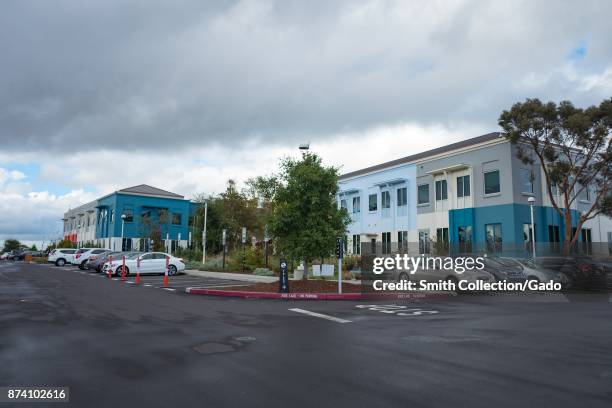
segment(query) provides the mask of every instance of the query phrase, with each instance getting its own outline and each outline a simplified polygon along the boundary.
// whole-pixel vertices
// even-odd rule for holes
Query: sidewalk
[[[270,276],[261,276],[257,275],[236,273],[224,272],[201,271],[195,270],[185,270],[184,272],[187,274],[196,276],[223,279],[237,280],[240,281],[258,283],[269,283],[278,281],[278,277]],[[343,280],[343,283],[359,284],[362,282],[359,280]]]
[[[196,276],[203,277],[234,280],[247,282],[262,283],[269,283],[278,281],[278,277],[270,276],[261,276],[257,275],[236,273],[222,272],[201,271],[195,270],[185,270],[184,272],[187,274]]]

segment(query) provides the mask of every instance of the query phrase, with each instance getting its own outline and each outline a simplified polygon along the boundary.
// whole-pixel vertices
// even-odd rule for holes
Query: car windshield
[[[127,255],[126,254],[126,259],[134,259],[141,255],[141,253],[131,253]]]

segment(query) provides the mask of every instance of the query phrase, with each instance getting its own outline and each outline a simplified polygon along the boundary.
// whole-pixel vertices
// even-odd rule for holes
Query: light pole
[[[203,253],[202,264],[205,264],[206,258],[206,244],[207,224],[207,200],[204,201],[205,206],[204,217],[204,223],[202,235],[203,247]]]
[[[123,253],[124,249],[124,227],[126,216],[127,218],[126,214],[122,214],[121,217],[122,222],[121,231],[121,250]]]
[[[299,149],[303,151],[303,158],[306,155],[310,147],[310,141],[299,145]],[[307,258],[303,258],[303,279],[307,279],[308,273]]]
[[[532,249],[533,259],[535,262],[536,256],[536,249],[535,238],[534,217],[534,210],[535,198],[531,195],[528,199],[528,201],[530,205],[531,223],[532,243]]]

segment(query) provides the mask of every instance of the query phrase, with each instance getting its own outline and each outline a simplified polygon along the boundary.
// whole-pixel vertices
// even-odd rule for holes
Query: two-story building
[[[495,132],[342,175],[339,180],[339,202],[353,214],[366,212],[367,216],[354,217],[349,229],[347,251],[354,253],[359,252],[357,242],[377,240],[387,247],[386,241],[391,240],[391,245],[400,245],[406,234],[410,243],[418,243],[419,252],[429,252],[432,242],[445,244],[457,252],[485,251],[502,252],[510,254],[523,252],[530,247],[532,238],[529,197],[533,197],[536,244],[543,250],[560,246],[564,236],[563,221],[552,207],[545,190],[545,179],[538,164],[526,165],[516,157],[517,146],[512,144],[500,133]],[[416,198],[408,201],[407,213],[416,213],[416,225],[405,224],[396,211],[383,219],[383,194],[388,196],[378,184],[385,181],[404,180],[408,189],[407,196]],[[612,223],[609,217],[601,216],[586,222],[581,233],[581,242],[612,242]],[[584,211],[592,202],[587,190],[576,202],[574,212]],[[381,204],[377,206],[370,205],[375,200]],[[355,202],[361,207],[356,211]],[[349,200],[342,202],[347,196]]]
[[[140,185],[116,191],[84,205],[66,212],[64,216],[64,238],[69,240],[80,246],[92,243],[114,250],[149,250],[154,236],[172,248],[187,247],[190,240],[189,218],[196,205],[180,195],[147,185]]]

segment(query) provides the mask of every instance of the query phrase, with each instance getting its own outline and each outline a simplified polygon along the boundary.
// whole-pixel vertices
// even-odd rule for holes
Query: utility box
[[[24,261],[27,263],[31,263],[32,261],[32,254],[26,254],[24,258]]]

